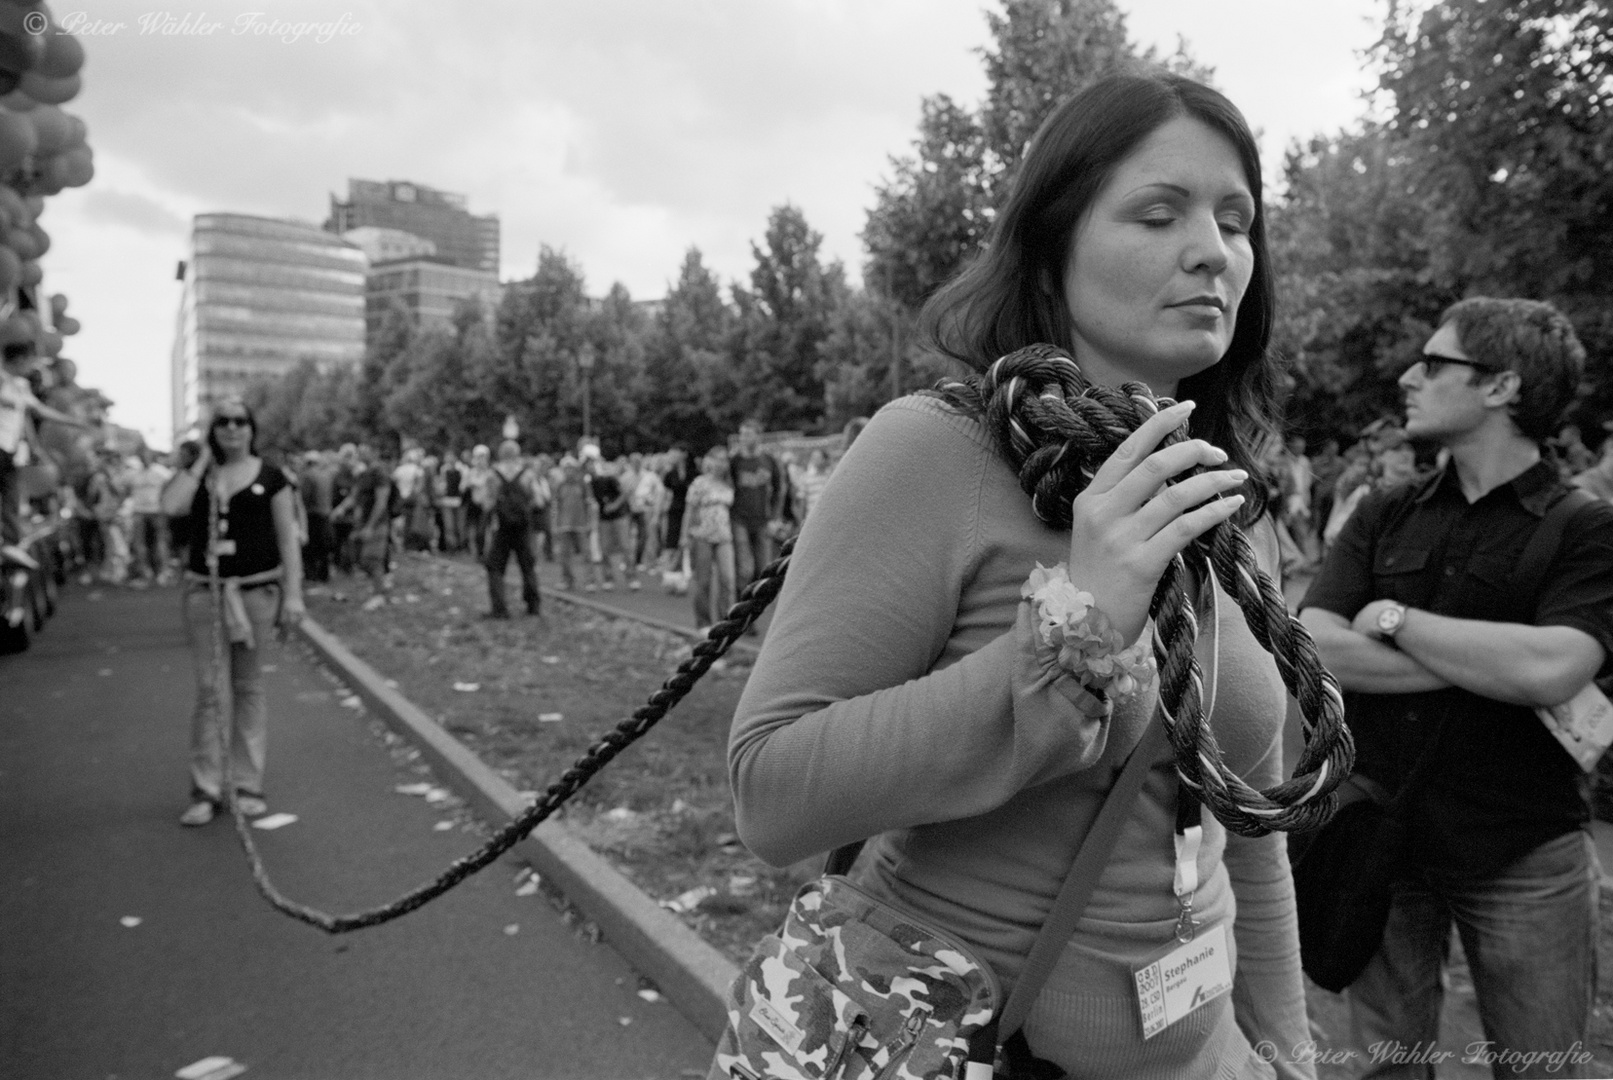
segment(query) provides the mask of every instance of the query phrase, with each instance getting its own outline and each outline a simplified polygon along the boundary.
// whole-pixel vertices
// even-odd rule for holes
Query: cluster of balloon
[[[43,357],[59,356],[63,335],[76,331],[77,321],[65,316],[65,297],[54,297],[51,324],[44,323],[28,303],[16,304],[19,289],[33,291],[43,280],[39,260],[50,248],[50,237],[38,223],[47,197],[90,182],[95,168],[84,122],[59,107],[80,92],[84,50],[78,39],[55,22],[45,4],[36,0],[0,0],[0,296],[21,309],[0,322],[0,344],[32,340]]]

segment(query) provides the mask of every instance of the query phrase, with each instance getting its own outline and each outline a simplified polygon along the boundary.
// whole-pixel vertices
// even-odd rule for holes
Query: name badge
[[[219,539],[215,545],[215,554],[221,557],[235,555],[237,550],[236,541],[233,539]]]
[[[1218,923],[1185,944],[1175,945],[1162,956],[1134,970],[1134,975],[1145,1041],[1212,1001],[1229,992],[1233,985],[1225,923]]]

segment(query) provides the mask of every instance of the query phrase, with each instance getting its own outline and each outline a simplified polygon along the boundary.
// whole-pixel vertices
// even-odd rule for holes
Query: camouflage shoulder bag
[[[989,1080],[994,1076],[1025,1080],[1055,1080],[1063,1071],[1033,1057],[1019,1029],[1083,911],[1152,763],[1168,746],[1164,725],[1155,719],[1129,757],[1085,839],[1005,1006],[995,972],[959,940],[869,895],[845,876],[862,844],[832,852],[824,875],[800,889],[779,932],[762,940],[730,988],[726,1026],[708,1080]]]

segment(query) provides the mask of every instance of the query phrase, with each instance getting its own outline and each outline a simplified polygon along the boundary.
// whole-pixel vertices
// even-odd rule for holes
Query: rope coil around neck
[[[1246,837],[1317,828],[1332,815],[1334,791],[1353,768],[1354,750],[1337,681],[1322,665],[1310,635],[1289,612],[1280,590],[1258,565],[1246,535],[1231,522],[1220,524],[1171,561],[1151,600],[1154,650],[1160,669],[1159,698],[1176,759],[1179,779],[1230,830]],[[998,359],[984,374],[938,383],[934,393],[953,405],[982,416],[1001,453],[1015,469],[1038,517],[1056,528],[1070,528],[1072,502],[1123,440],[1147,419],[1174,401],[1156,397],[1144,383],[1127,383],[1118,388],[1090,385],[1073,359],[1054,346],[1039,343]],[[1202,708],[1203,681],[1193,650],[1198,634],[1196,607],[1189,586],[1190,568],[1202,582],[1210,572],[1239,606],[1257,643],[1273,657],[1286,687],[1301,707],[1305,745],[1292,778],[1264,791],[1255,789],[1227,768]],[[1188,439],[1185,426],[1165,437],[1164,446]]]

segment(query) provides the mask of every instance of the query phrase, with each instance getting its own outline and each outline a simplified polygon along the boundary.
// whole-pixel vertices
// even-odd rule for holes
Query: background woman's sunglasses
[[[239,427],[250,427],[252,422],[249,418],[242,416],[222,416],[217,418],[211,423],[214,428],[230,426]]]

